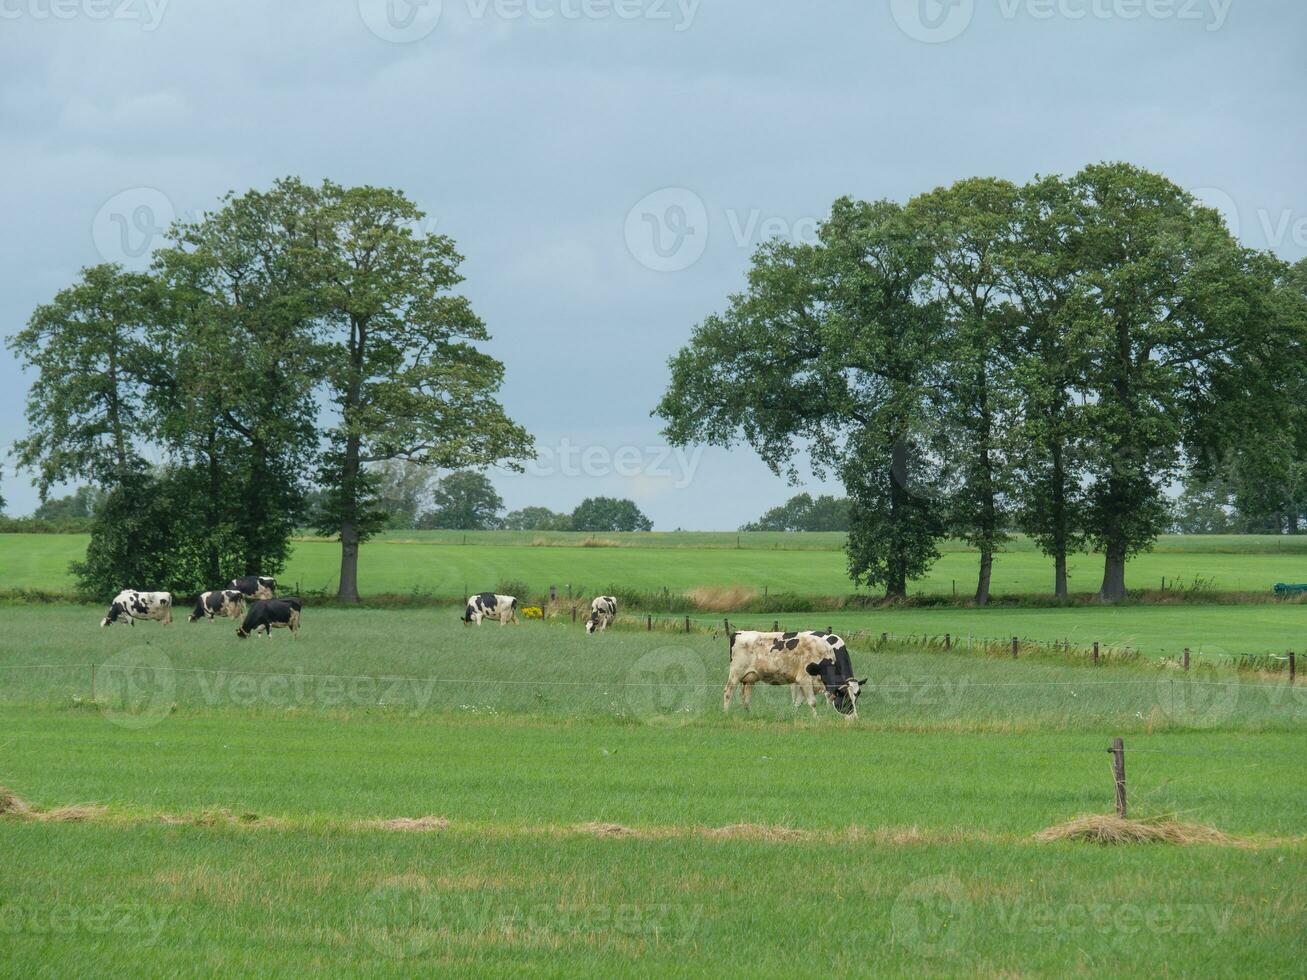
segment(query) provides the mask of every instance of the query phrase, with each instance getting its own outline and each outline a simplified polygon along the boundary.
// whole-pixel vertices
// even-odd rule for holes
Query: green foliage
[[[530,506],[508,513],[499,525],[506,530],[532,531],[537,530],[560,531],[572,531],[572,520],[570,514],[555,512],[546,507],[538,506]]]
[[[377,507],[387,515],[386,524],[387,529],[410,529],[416,527],[419,511],[430,496],[435,475],[432,469],[406,461],[387,461],[375,466],[375,472],[379,482],[377,492]]]
[[[434,529],[475,530],[491,529],[498,525],[503,502],[490,481],[483,473],[468,470],[451,473],[438,481],[431,493],[432,509],[422,514],[418,521],[417,527]]]
[[[104,497],[103,492],[92,486],[84,485],[77,488],[74,493],[60,498],[44,500],[31,515],[37,519],[51,522],[72,521],[91,518]]]
[[[84,269],[78,281],[35,310],[24,328],[7,343],[24,367],[37,373],[28,393],[26,412],[29,434],[13,446],[18,465],[35,471],[42,498],[56,485],[81,478],[109,487],[145,469],[140,450],[148,440],[148,407],[145,401],[149,382],[160,379],[159,367],[147,335],[157,314],[158,298],[155,283],[148,275],[124,272],[119,266],[106,264]]]
[[[838,498],[828,495],[818,496],[815,500],[806,492],[791,497],[785,504],[767,511],[758,521],[745,524],[739,529],[743,532],[770,531],[818,532],[829,531],[848,531],[850,523],[849,516],[850,502],[845,498]]]
[[[242,544],[234,527],[228,523],[215,531],[205,526],[196,485],[204,476],[191,470],[173,469],[156,475],[140,474],[128,478],[105,496],[94,516],[85,559],[72,565],[79,593],[106,601],[123,589],[172,592],[183,597],[218,586],[243,571]],[[214,581],[209,558],[214,548],[219,556],[219,579]],[[267,571],[272,574],[280,570],[274,566]]]
[[[593,532],[615,532],[652,531],[653,525],[632,500],[602,497],[585,498],[571,514],[572,529],[576,531]]]

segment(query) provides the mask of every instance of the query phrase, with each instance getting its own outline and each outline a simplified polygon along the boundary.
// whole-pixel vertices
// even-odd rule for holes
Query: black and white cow
[[[121,619],[134,627],[135,620],[157,620],[166,625],[172,624],[172,612],[173,598],[170,592],[145,592],[133,590],[123,590],[114,599],[106,616],[102,619],[101,626],[105,627]]]
[[[771,685],[795,685],[816,716],[816,687],[819,682],[827,699],[837,711],[849,718],[857,718],[857,703],[861,686],[867,683],[866,679],[855,679],[846,644],[837,634],[820,631],[775,633],[771,632],[744,631],[730,634],[730,666],[723,698],[723,711],[729,711],[735,689],[742,684],[741,702],[748,711],[753,684],[760,682]]]
[[[211,621],[217,616],[221,615],[233,620],[240,619],[245,610],[245,596],[235,589],[204,592],[198,597],[195,607],[188,618],[189,623],[205,617]]]
[[[276,584],[274,578],[255,575],[234,578],[229,585],[230,589],[238,591],[248,599],[270,599],[275,596]]]
[[[245,638],[263,629],[265,636],[270,637],[272,628],[289,628],[294,639],[299,631],[302,602],[298,597],[286,597],[281,599],[257,600],[250,605],[243,622],[236,632],[238,637]]]
[[[586,624],[586,630],[588,634],[606,630],[614,621],[617,613],[617,598],[609,596],[595,597],[592,603],[592,609],[590,617]]]
[[[467,626],[475,623],[478,627],[484,618],[497,619],[503,626],[510,622],[517,623],[517,597],[487,593],[483,593],[468,598],[464,616],[462,620]]]

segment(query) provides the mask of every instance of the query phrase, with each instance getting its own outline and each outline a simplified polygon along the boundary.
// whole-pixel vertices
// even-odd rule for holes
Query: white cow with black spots
[[[172,624],[173,595],[168,592],[147,592],[132,590],[123,590],[114,599],[106,616],[102,619],[101,627],[108,626],[121,619],[131,625],[137,620],[156,620],[166,625]]]
[[[586,630],[588,634],[605,631],[614,621],[617,613],[617,598],[610,596],[599,596],[592,601],[591,615],[586,624]]]
[[[464,616],[460,618],[467,625],[480,625],[483,619],[497,619],[502,626],[510,622],[517,623],[517,598],[512,596],[487,593],[482,593],[468,598]]]

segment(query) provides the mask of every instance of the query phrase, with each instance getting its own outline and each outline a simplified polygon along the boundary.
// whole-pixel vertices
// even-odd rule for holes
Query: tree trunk
[[[342,554],[338,598],[344,602],[355,603],[359,601],[358,584],[358,569],[359,535],[357,523],[358,503],[358,477],[360,469],[360,439],[356,436],[351,436],[347,438],[341,481],[341,502],[343,514],[341,533]]]
[[[1126,597],[1125,572],[1125,548],[1121,545],[1113,543],[1108,546],[1105,556],[1104,578],[1100,592],[1100,599],[1105,602],[1118,602]]]
[[[992,546],[982,545],[980,556],[980,563],[978,585],[975,598],[975,606],[987,606],[990,598],[990,587],[993,559],[993,551]]]
[[[886,599],[906,598],[907,593],[906,572],[906,561],[903,555],[901,525],[907,515],[908,455],[907,444],[898,438],[893,445],[890,478],[890,514],[891,542],[887,555]]]
[[[222,498],[221,479],[221,471],[216,448],[216,433],[211,429],[208,434],[207,446],[209,497],[206,506],[206,519],[209,530],[206,561],[208,578],[211,585],[216,586],[223,582],[221,571],[221,561],[217,544],[217,526],[219,522],[219,502]]]
[[[1068,598],[1067,576],[1067,557],[1068,523],[1065,482],[1065,468],[1062,443],[1055,437],[1051,447],[1052,465],[1053,469],[1052,480],[1053,554],[1055,564],[1055,594],[1057,598]]]

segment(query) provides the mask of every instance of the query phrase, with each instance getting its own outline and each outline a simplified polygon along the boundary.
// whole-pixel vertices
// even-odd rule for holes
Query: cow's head
[[[850,677],[832,690],[828,689],[827,694],[828,698],[837,711],[846,716],[852,718],[857,718],[857,701],[860,695],[860,689],[862,685],[867,683],[867,679],[857,679]]]
[[[470,602],[466,607],[464,615],[460,620],[466,625],[470,625],[474,620],[475,614],[475,610],[473,605]]]
[[[599,622],[599,615],[597,611],[592,611],[592,613],[585,627],[587,634],[592,634],[596,632]]]
[[[236,633],[237,637],[242,639],[246,638],[250,635],[248,631],[245,630],[243,626],[237,628]]]
[[[107,615],[102,619],[101,626],[103,628],[117,621],[120,616],[126,611],[123,603],[115,601],[111,605]]]

